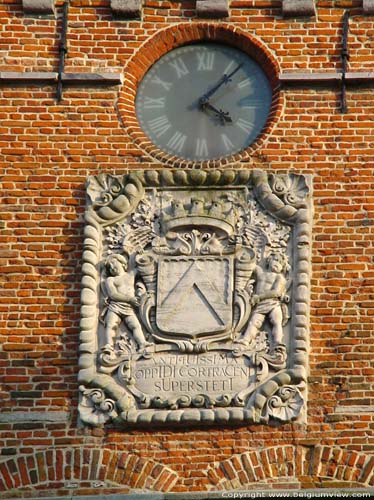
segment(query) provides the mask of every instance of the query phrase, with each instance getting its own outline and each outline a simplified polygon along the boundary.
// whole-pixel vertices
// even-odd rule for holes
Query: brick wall
[[[0,276],[0,498],[48,494],[124,493],[139,490],[178,492],[257,487],[265,488],[356,487],[374,486],[374,291],[374,102],[372,82],[347,84],[347,114],[340,113],[340,82],[284,84],[279,91],[279,102],[266,133],[250,152],[220,166],[250,168],[259,167],[274,172],[294,171],[313,175],[314,199],[309,396],[307,423],[267,426],[196,428],[185,430],[125,430],[81,428],[77,419],[78,387],[77,383],[81,266],[86,177],[102,171],[118,174],[133,168],[154,168],[167,164],[152,158],[126,127],[122,106],[132,89],[125,85],[76,83],[64,85],[62,102],[56,103],[56,84],[50,80],[10,79],[6,72],[57,72],[62,3],[56,3],[57,18],[25,15],[20,0],[0,0],[0,166],[2,193],[0,211]],[[317,1],[317,17],[282,17],[282,1],[271,0],[231,1],[230,17],[220,20],[198,19],[194,1],[145,1],[141,20],[114,19],[108,0],[70,0],[65,73],[123,73],[129,83],[127,71],[143,47],[162,31],[184,33],[179,23],[196,33],[211,26],[228,28],[220,36],[235,37],[238,31],[265,49],[278,74],[341,72],[342,17],[346,9],[350,11],[349,72],[372,72],[374,67],[374,16],[364,14],[361,0]]]

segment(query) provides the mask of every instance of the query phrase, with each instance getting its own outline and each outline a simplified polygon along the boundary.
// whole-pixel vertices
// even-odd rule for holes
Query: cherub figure
[[[130,331],[139,348],[143,348],[151,344],[146,340],[140,323],[136,315],[135,310],[139,305],[139,297],[144,291],[144,285],[135,282],[136,273],[136,269],[128,270],[128,258],[122,255],[116,254],[112,254],[106,260],[105,265],[108,276],[104,283],[104,289],[107,295],[106,302],[107,306],[103,316],[105,328],[104,335],[104,340],[105,344],[102,350],[113,350],[113,341],[115,336],[122,321]]]
[[[248,325],[245,331],[237,342],[248,345],[255,339],[267,316],[272,326],[272,339],[273,349],[282,344],[283,344],[283,326],[289,317],[285,312],[284,303],[289,301],[289,297],[286,295],[287,287],[287,281],[284,274],[289,268],[286,256],[280,253],[271,253],[266,260],[266,271],[259,266],[255,268],[254,273],[256,277],[255,288],[255,292],[252,297],[251,302],[253,307]]]

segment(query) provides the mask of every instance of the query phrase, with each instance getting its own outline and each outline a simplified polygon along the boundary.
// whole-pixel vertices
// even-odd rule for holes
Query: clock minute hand
[[[209,98],[224,84],[228,83],[233,75],[243,66],[243,63],[240,63],[232,72],[227,75],[225,74],[223,75],[215,86],[201,97],[199,100],[199,105],[203,104],[208,101]]]
[[[227,80],[227,81],[242,67],[244,63],[243,62],[241,63],[230,73],[226,76]]]

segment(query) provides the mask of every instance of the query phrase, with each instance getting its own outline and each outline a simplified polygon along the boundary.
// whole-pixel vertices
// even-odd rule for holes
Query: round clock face
[[[232,155],[248,147],[257,137],[266,123],[272,99],[272,91],[267,77],[261,67],[245,53],[232,47],[213,43],[201,43],[176,48],[160,58],[145,75],[139,86],[136,99],[136,112],[139,123],[144,132],[157,147],[165,152],[187,160],[201,161],[220,158]]]

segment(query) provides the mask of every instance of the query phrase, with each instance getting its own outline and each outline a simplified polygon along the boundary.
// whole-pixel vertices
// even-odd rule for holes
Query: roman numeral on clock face
[[[156,118],[149,121],[148,125],[153,134],[157,137],[159,137],[165,133],[171,126],[171,125],[168,119],[165,115]]]
[[[229,64],[225,68],[223,73],[227,75],[230,71],[234,69],[235,63],[234,59],[233,61],[232,59]]]
[[[210,71],[213,69],[215,54],[212,52],[199,52],[195,55],[197,55],[198,64],[197,69],[199,71]]]
[[[236,123],[237,126],[242,130],[247,133],[251,132],[253,128],[253,124],[252,123],[241,118],[239,118],[239,119]]]
[[[170,82],[166,82],[156,75],[151,80],[151,82],[159,85],[163,87],[167,91],[171,89],[172,85]]]
[[[175,70],[177,74],[177,77],[180,78],[183,76],[187,75],[189,72],[189,71],[183,60],[180,58],[177,59],[169,63],[169,65],[173,67]]]
[[[243,88],[249,85],[250,85],[251,82],[249,78],[247,78],[238,83],[238,88],[242,89]]]
[[[230,151],[234,146],[234,145],[231,141],[225,134],[221,134],[221,138],[224,146],[227,151]]]
[[[157,98],[153,98],[146,96],[145,96],[143,105],[145,109],[156,109],[165,107],[166,98],[164,97]]]
[[[187,136],[178,131],[176,131],[170,139],[167,144],[167,146],[171,148],[173,150],[179,153],[183,150],[184,145],[187,138]]]
[[[196,142],[195,155],[198,157],[206,157],[209,155],[207,141],[208,140],[204,139],[198,138]]]
[[[248,108],[252,109],[261,108],[262,104],[262,102],[263,101],[254,99],[250,96],[242,99],[241,99],[240,103],[240,107],[243,108]]]

